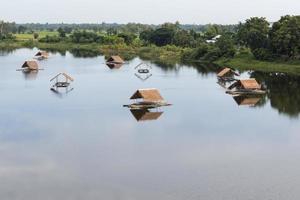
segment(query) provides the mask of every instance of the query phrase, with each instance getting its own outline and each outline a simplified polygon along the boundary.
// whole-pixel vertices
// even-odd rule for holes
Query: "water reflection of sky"
[[[297,187],[300,183],[299,162],[300,152],[299,119],[278,114],[277,110],[271,107],[269,101],[261,107],[238,106],[231,96],[225,94],[224,90],[218,85],[214,74],[198,74],[199,70],[189,67],[182,67],[176,71],[167,71],[153,66],[151,79],[143,82],[134,76],[134,67],[142,61],[135,59],[117,70],[111,70],[104,63],[104,57],[86,58],[75,58],[69,53],[63,56],[53,54],[48,60],[40,62],[45,71],[40,71],[35,79],[26,79],[22,73],[14,71],[36,51],[22,49],[0,57],[0,88],[1,92],[0,131],[0,199],[23,199],[27,200],[50,199],[150,199],[271,199],[299,199],[300,193]],[[163,96],[174,105],[163,109],[164,113],[158,120],[140,123],[136,121],[128,109],[122,107],[135,90],[144,87],[154,87],[159,88]],[[67,72],[75,78],[74,90],[63,98],[58,98],[50,92],[50,78],[62,71]]]

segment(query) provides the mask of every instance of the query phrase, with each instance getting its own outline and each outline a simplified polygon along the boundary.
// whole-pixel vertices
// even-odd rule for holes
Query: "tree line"
[[[288,16],[282,16],[278,22],[270,23],[264,18],[256,17],[248,19],[243,23],[236,25],[218,25],[214,24],[204,25],[182,25],[178,22],[174,23],[167,23],[160,25],[150,25],[131,23],[123,25],[117,24],[108,24],[104,23],[100,24],[17,24],[0,21],[0,39],[13,39],[13,34],[31,31],[33,33],[45,29],[58,32],[58,34],[41,38],[35,33],[34,38],[39,38],[39,42],[52,43],[61,42],[63,41],[77,43],[121,44],[133,46],[174,46],[182,48],[182,58],[188,60],[201,60],[212,61],[221,58],[230,58],[241,52],[250,50],[254,57],[259,60],[269,60],[284,59],[288,60],[295,59],[300,59],[300,16]]]

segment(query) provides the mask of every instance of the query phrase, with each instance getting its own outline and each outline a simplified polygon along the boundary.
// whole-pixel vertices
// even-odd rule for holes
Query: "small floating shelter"
[[[132,114],[138,122],[145,121],[157,120],[163,113],[164,112],[154,112],[147,109],[130,109],[130,110]]]
[[[51,79],[50,82],[54,81],[54,80],[56,81],[54,85],[51,87],[62,88],[60,87],[65,87],[65,88],[69,86],[71,81],[72,82],[75,80],[72,77],[65,73],[60,73],[58,74]],[[65,79],[63,80],[61,80],[61,77]]]
[[[28,60],[30,61],[25,61],[23,65],[22,66],[22,70],[29,71],[35,71],[39,70],[39,67],[37,62],[33,60]]]
[[[168,106],[172,104],[168,104],[163,98],[157,89],[153,88],[150,89],[140,89],[135,92],[130,98],[132,100],[136,100],[136,103],[134,103],[129,105],[125,105],[123,106],[128,107],[134,109],[138,109],[155,108],[163,106]]]
[[[115,64],[124,64],[125,63],[123,59],[119,56],[115,55],[116,56],[112,56],[108,58],[106,62],[108,63]]]
[[[48,52],[44,51],[40,51],[34,56],[41,59],[45,59],[49,57],[49,56]]]
[[[233,98],[238,105],[241,106],[254,106],[259,103],[259,102],[261,99],[261,97],[259,96],[234,96]]]
[[[228,87],[228,89],[227,93],[230,94],[236,95],[257,94],[265,94],[265,91],[261,90],[262,87],[261,86],[256,80],[257,79],[246,79],[244,80],[238,80],[233,83],[233,84]]]

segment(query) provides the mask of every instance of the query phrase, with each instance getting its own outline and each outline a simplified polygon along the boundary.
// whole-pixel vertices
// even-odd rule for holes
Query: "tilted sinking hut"
[[[217,75],[218,79],[222,79],[224,81],[232,81],[236,80],[234,78],[234,76],[238,76],[240,75],[233,70],[234,69],[228,68],[224,68],[224,69],[220,71]]]
[[[125,63],[123,59],[119,56],[112,56],[108,58],[106,62],[108,63],[115,64],[124,64]]]
[[[240,75],[237,73],[232,69],[230,68],[224,68],[224,69],[220,71],[217,75],[219,77],[231,76],[236,75]]]

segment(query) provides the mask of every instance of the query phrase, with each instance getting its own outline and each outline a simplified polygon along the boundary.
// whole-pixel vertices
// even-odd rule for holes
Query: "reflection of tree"
[[[256,72],[252,72],[251,77],[255,78],[265,86],[267,90],[267,95],[270,100],[272,107],[276,109],[281,113],[289,115],[291,117],[298,117],[300,112],[300,78],[299,76],[283,74],[284,73],[274,73]]]
[[[49,53],[53,53],[54,54],[58,53],[62,56],[65,56],[66,54],[66,50],[53,48],[41,48],[41,50],[47,51]]]
[[[96,57],[100,55],[100,52],[96,50],[90,49],[89,50],[83,49],[85,50],[79,49],[74,49],[76,48],[72,49],[71,48],[70,52],[74,57],[79,58],[91,58]]]
[[[155,64],[158,67],[165,71],[178,71],[180,68],[180,66],[190,67],[196,69],[199,74],[205,75],[218,72],[221,68],[219,66],[212,63],[196,62],[177,62],[173,60],[167,60],[169,59],[164,60],[156,59],[152,59],[140,57],[141,59],[150,61],[150,62]]]
[[[4,56],[8,55],[12,53],[17,49],[15,48],[4,48],[2,49],[1,47],[0,52],[0,56]]]

